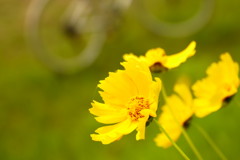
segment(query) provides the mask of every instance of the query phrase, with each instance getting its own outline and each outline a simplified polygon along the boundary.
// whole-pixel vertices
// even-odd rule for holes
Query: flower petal
[[[167,114],[172,116],[172,114],[174,114],[174,115],[179,122],[181,124],[182,124],[188,119],[192,116],[193,112],[192,108],[192,104],[189,106],[178,96],[174,94],[173,95],[167,98],[167,104],[162,108],[163,112],[162,115]],[[169,110],[169,108],[170,106],[171,110]],[[173,113],[171,113],[172,111]],[[166,106],[167,105],[169,106]]]
[[[132,122],[130,119],[128,119],[124,121],[117,124],[103,127],[98,128],[95,132],[99,134],[91,134],[92,139],[95,141],[100,141],[104,144],[108,144],[121,138],[123,135],[128,134],[134,130],[135,129],[136,129],[137,124]]]
[[[152,117],[156,117],[156,113],[158,106],[158,100],[160,91],[162,87],[162,83],[160,79],[156,77],[155,79],[155,83],[154,81],[152,82],[151,91],[149,98],[151,103],[150,108],[150,114]]]
[[[159,63],[164,64],[166,61],[166,54],[164,50],[165,49],[159,48],[154,48],[156,49],[152,49],[148,50],[146,54],[145,55],[146,60],[147,58],[148,66],[152,66],[153,65],[157,62],[161,62]]]
[[[181,128],[177,126],[176,122],[168,122],[172,124],[170,127],[166,128],[164,128],[173,141],[177,141],[180,136],[182,131],[181,132]],[[166,148],[170,147],[172,144],[168,138],[164,133],[160,133],[162,134],[158,134],[156,138],[153,140],[156,142],[157,146],[161,147]]]
[[[128,116],[126,111],[119,111],[117,112],[116,112],[112,114],[98,117],[95,117],[96,120],[101,123],[106,124],[111,124],[120,122],[128,118],[126,117]]]
[[[137,131],[136,140],[146,139],[145,138],[145,133],[146,123],[149,117],[149,114],[150,110],[146,109],[144,110],[142,110],[141,113],[144,117],[139,119],[138,124]]]
[[[94,101],[93,100],[92,106],[93,107],[89,109],[90,113],[94,115],[99,116],[110,115],[119,111],[119,108],[111,106],[111,105],[101,103]]]
[[[184,82],[180,82],[178,83],[174,86],[174,90],[183,101],[186,105],[186,107],[188,106],[189,108],[192,104],[192,99],[193,101],[192,95],[190,91],[190,89],[188,85]]]
[[[152,80],[152,76],[148,66],[144,63],[142,63],[135,58],[129,58],[127,62],[120,63],[125,67],[126,73],[130,78],[134,84],[138,91],[138,95],[141,95],[147,97],[149,96]]]
[[[215,112],[219,110],[222,106],[222,102],[220,101],[216,101],[216,100],[212,102],[210,100],[206,99],[196,99],[192,102],[194,103],[193,108],[194,112],[197,117],[202,118],[213,112]]]
[[[208,69],[207,70],[207,77],[203,79],[196,82],[192,87],[193,90],[196,97],[194,101],[194,109],[196,116],[201,117],[207,116],[207,115],[220,109],[225,99],[232,96],[237,92],[239,85],[240,81],[238,77],[239,68],[237,63],[233,61],[229,53],[225,53],[220,56],[221,60],[220,61],[216,63],[212,63]]]
[[[124,107],[125,104],[129,101],[129,97],[131,97],[137,94],[137,89],[134,85],[134,81],[133,83],[131,79],[124,71],[121,70],[119,70],[115,73],[109,73],[109,77],[102,81],[99,82],[101,83],[97,86],[100,88],[105,92],[100,92],[101,95],[105,103],[111,104],[112,105],[116,105]]]
[[[162,64],[167,68],[171,69],[177,67],[182,63],[186,61],[187,59],[188,58],[194,55],[195,53],[196,42],[194,41],[192,41],[187,47],[187,48],[180,52],[169,56],[167,56],[167,59],[165,63]]]

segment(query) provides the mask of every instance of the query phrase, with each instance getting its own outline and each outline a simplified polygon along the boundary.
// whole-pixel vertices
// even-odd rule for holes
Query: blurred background
[[[147,128],[146,139],[142,141],[135,141],[135,132],[125,136],[121,140],[108,145],[103,145],[90,139],[90,135],[98,127],[103,126],[94,120],[94,116],[90,114],[88,110],[93,99],[101,101],[96,87],[99,81],[108,76],[108,72],[119,69],[123,54],[132,52],[138,55],[144,54],[148,49],[159,47],[164,48],[167,54],[173,54],[182,50],[194,39],[197,43],[197,54],[178,68],[166,73],[162,76],[167,92],[171,94],[173,85],[179,76],[186,75],[190,77],[193,82],[204,77],[206,68],[214,61],[218,61],[221,53],[229,51],[235,61],[240,62],[240,31],[239,10],[240,2],[236,0],[198,0],[194,1],[188,0],[163,0],[135,1],[105,0],[100,2],[96,0],[81,0],[77,1],[61,0],[0,0],[0,160],[83,160],[88,159],[99,160],[104,159],[108,160],[137,159],[141,160],[152,159],[181,159],[181,157],[173,147],[167,149],[157,148],[152,139],[160,132],[154,122]],[[238,93],[229,105],[221,110],[202,119],[193,118],[193,121],[205,129],[230,160],[239,158],[240,139],[239,135],[240,129],[240,97]],[[205,159],[212,160],[219,158],[197,130],[190,125],[188,133]],[[192,159],[196,158],[182,136],[177,143]]]

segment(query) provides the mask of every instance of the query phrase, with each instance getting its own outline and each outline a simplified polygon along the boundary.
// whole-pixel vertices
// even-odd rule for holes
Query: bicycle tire
[[[153,15],[151,13],[147,12],[143,4],[139,0],[138,6],[142,12],[137,12],[140,14],[137,14],[138,17],[144,25],[146,27],[153,32],[158,35],[167,37],[176,38],[186,37],[191,35],[197,32],[207,25],[213,15],[213,13],[215,5],[215,0],[203,0],[203,1],[198,11],[190,18],[185,20],[178,23],[172,23],[161,20],[157,18]]]
[[[26,34],[29,45],[32,47],[33,51],[37,58],[50,68],[52,70],[55,72],[63,74],[67,74],[79,71],[89,66],[96,60],[99,55],[106,38],[106,33],[102,30],[97,32],[93,32],[90,36],[89,40],[86,46],[77,56],[69,58],[63,58],[59,56],[54,55],[49,52],[44,45],[41,39],[40,31],[40,25],[42,16],[50,0],[32,0],[32,1],[29,6],[27,13],[26,22]]]

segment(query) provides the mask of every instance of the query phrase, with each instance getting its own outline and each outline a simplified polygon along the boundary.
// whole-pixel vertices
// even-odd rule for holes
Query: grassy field
[[[90,159],[97,160],[128,160],[132,159],[145,160],[165,159],[177,160],[182,158],[173,147],[166,149],[158,148],[152,140],[160,132],[154,122],[147,128],[146,139],[142,141],[135,141],[135,132],[125,136],[121,140],[108,145],[103,145],[90,139],[90,135],[97,127],[101,126],[88,111],[93,99],[100,100],[96,86],[100,80],[104,79],[110,71],[114,71],[121,68],[122,54],[132,52],[138,55],[143,54],[150,48],[161,47],[169,54],[175,53],[184,49],[192,39],[197,42],[197,54],[179,67],[164,74],[163,79],[167,93],[171,94],[173,85],[179,76],[186,75],[190,77],[193,82],[204,77],[206,68],[214,61],[218,61],[220,54],[227,51],[231,53],[234,60],[240,63],[240,33],[239,8],[240,2],[232,0],[227,1],[221,0],[216,0],[213,17],[199,32],[184,38],[174,38],[159,36],[148,30],[136,17],[141,11],[134,5],[129,9],[121,21],[120,25],[109,34],[98,59],[90,67],[75,73],[65,75],[56,73],[49,69],[47,65],[38,59],[27,44],[25,35],[26,31],[24,27],[27,8],[31,0],[0,0],[0,7],[0,160],[86,160]],[[238,93],[229,105],[221,110],[202,119],[193,118],[193,121],[204,128],[229,159],[235,160],[239,158],[240,139],[239,135],[240,129],[240,97]],[[59,23],[54,18],[44,15],[43,32],[47,43],[51,51],[55,51],[64,56],[73,56],[75,51],[71,47],[71,43],[67,42],[60,30]],[[187,131],[201,153],[206,160],[215,160],[219,159],[213,150],[194,127],[190,126]],[[178,20],[190,13],[194,12],[188,0],[175,2],[182,2],[186,4],[166,18]],[[47,12],[52,16],[61,12],[68,0],[52,1]],[[182,136],[177,143],[192,159],[197,159]],[[149,5],[155,12],[160,13],[156,8],[161,2],[153,1],[158,5]],[[165,8],[161,10],[167,15],[169,11]]]

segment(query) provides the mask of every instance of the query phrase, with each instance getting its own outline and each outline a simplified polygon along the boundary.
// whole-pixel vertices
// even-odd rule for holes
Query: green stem
[[[189,136],[188,135],[184,128],[182,126],[181,129],[182,127],[182,132],[186,140],[193,151],[199,160],[203,160],[203,159],[200,153],[197,149],[196,147]]]
[[[210,145],[215,151],[222,160],[227,160],[226,156],[222,153],[222,152],[217,146],[211,138],[203,128],[198,125],[194,123],[193,124],[196,129],[198,129],[198,130],[203,136]]]
[[[185,160],[190,160],[190,159],[183,151],[172,139],[166,131],[162,126],[163,125],[160,125],[156,119],[153,120],[157,123],[161,130],[166,136],[175,148]]]
[[[179,122],[174,115],[172,110],[170,106],[167,105],[169,109],[172,114],[173,117],[175,121],[179,126],[180,127],[184,137],[194,153],[199,160],[203,160],[203,159],[200,153],[195,146],[191,139],[188,135],[184,128],[182,126]],[[164,87],[162,84],[162,91],[163,99],[164,97],[166,104],[167,102],[167,95]]]

